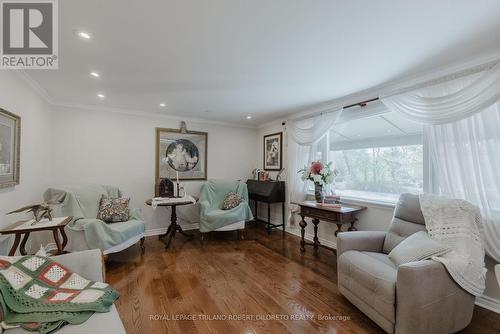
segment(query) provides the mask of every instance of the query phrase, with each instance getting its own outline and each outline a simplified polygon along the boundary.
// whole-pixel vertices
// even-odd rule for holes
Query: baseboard
[[[478,297],[476,299],[475,304],[479,306],[487,309],[496,313],[500,314],[500,300],[488,296],[482,295],[484,296]]]
[[[318,239],[321,244],[329,247],[335,249],[337,248],[336,243],[335,241],[329,240],[319,237]],[[286,227],[285,229],[288,233],[301,237],[300,231]],[[308,241],[313,242],[314,235],[306,232],[304,238]]]
[[[167,229],[167,227],[163,228],[151,229],[146,230],[144,234],[146,237],[153,236],[161,235],[166,233]],[[180,224],[180,225],[184,231],[191,230],[195,230],[199,229],[199,223],[193,223],[189,224]]]

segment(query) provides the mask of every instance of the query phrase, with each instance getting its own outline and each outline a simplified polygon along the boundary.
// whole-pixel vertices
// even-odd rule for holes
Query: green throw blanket
[[[208,232],[237,222],[250,220],[254,218],[248,203],[248,192],[246,183],[238,181],[209,180],[202,186],[199,199],[200,217],[200,233]],[[243,201],[235,208],[228,210],[222,210],[222,204],[225,197],[230,192],[234,192],[241,195]]]
[[[0,256],[0,288],[1,320],[8,325],[19,325],[24,329],[41,333],[53,333],[66,324],[81,324],[87,320],[96,312],[108,312],[114,302],[120,295],[106,283],[89,281],[47,257],[35,256],[11,257]]]
[[[122,243],[139,234],[144,233],[145,225],[140,215],[139,210],[130,210],[129,221],[125,222],[108,224],[96,218],[98,213],[100,200],[103,195],[111,197],[121,197],[123,193],[116,187],[103,185],[89,184],[83,184],[79,185],[70,185],[48,188],[44,194],[44,200],[48,202],[62,204],[61,213],[65,216],[73,216],[73,221],[69,224],[68,228],[76,231],[84,231],[87,244],[90,249],[98,248],[104,251],[112,247]]]

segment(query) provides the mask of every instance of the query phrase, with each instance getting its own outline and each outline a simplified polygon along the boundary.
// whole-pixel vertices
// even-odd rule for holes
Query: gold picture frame
[[[15,186],[20,183],[20,152],[21,130],[21,118],[17,115],[0,108],[0,188],[6,188]]]
[[[182,131],[178,129],[162,128],[156,128],[156,157],[155,180],[157,183],[160,179],[167,178],[175,181],[178,173],[180,180],[186,181],[195,180],[207,180],[208,135],[206,132],[192,131]]]

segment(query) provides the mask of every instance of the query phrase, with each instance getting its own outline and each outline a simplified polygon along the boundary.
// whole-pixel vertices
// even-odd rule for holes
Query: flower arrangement
[[[325,164],[319,161],[314,161],[316,162],[312,162],[310,167],[304,166],[305,167],[297,172],[302,174],[301,179],[304,181],[309,180],[313,182],[318,185],[323,186],[333,183],[334,179],[338,174],[337,170],[332,168],[332,162]]]

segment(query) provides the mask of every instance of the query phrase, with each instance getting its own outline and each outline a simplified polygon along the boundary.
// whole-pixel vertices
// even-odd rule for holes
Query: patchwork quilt
[[[27,330],[36,331],[42,334],[55,332],[66,324],[81,324],[87,320],[96,312],[108,312],[114,302],[120,295],[106,283],[90,281],[77,274],[72,272],[67,268],[49,258],[35,255],[19,257],[8,257],[0,256],[0,303],[1,308],[0,317],[3,326],[18,325]]]

